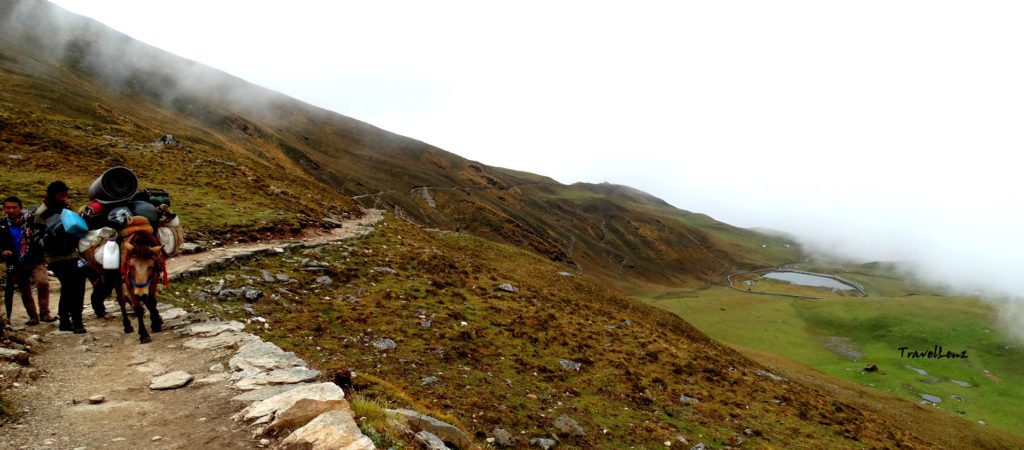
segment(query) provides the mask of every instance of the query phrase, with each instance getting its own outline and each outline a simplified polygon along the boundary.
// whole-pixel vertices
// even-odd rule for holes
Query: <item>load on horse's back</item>
[[[150,311],[153,332],[161,332],[162,322],[156,306],[157,284],[168,284],[166,258],[177,254],[184,240],[177,216],[170,208],[170,196],[166,191],[155,189],[138,190],[138,181],[128,168],[117,167],[107,171],[92,184],[89,190],[91,202],[82,210],[91,231],[79,242],[80,253],[98,275],[94,288],[92,303],[99,316],[105,315],[103,301],[113,292],[120,308],[125,333],[132,333],[134,329],[127,315],[124,285],[128,284],[127,298],[138,321],[140,341],[146,343],[152,341],[143,321],[146,309]]]

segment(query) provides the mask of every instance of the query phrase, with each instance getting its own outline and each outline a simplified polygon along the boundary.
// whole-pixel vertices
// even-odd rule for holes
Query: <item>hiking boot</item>
[[[81,327],[74,328],[73,331],[74,334],[83,334],[87,333],[87,330],[83,327],[85,326],[79,326]]]
[[[51,316],[48,315],[44,315],[40,320],[43,322],[51,323],[56,321],[59,319],[58,318]]]
[[[61,323],[58,328],[59,331],[71,331],[73,330],[72,326],[68,323]]]
[[[24,323],[27,326],[32,326],[39,325],[40,323],[39,319],[37,318],[32,318]]]

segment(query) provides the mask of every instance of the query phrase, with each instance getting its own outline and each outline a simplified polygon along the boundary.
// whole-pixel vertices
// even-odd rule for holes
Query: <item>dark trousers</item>
[[[82,316],[86,278],[83,269],[78,266],[77,260],[71,259],[56,262],[49,264],[49,268],[60,282],[61,288],[58,306],[58,312],[61,328],[84,328]]]
[[[16,289],[20,292],[23,304],[29,319],[34,320],[39,319],[35,303],[32,297],[30,279],[31,273],[24,267],[19,265],[15,265],[7,271],[8,277],[7,284],[4,295],[5,305],[12,305],[14,293]],[[8,321],[13,311],[10,307],[7,311]]]
[[[49,290],[45,264],[40,264],[28,267],[16,263],[8,262],[9,266],[7,273],[8,277],[4,295],[5,304],[8,308],[7,313],[8,321],[12,313],[13,297],[16,289],[20,294],[29,319],[50,318],[49,299]],[[37,312],[36,304],[31,293],[34,286],[37,290],[39,307]]]
[[[112,294],[115,280],[109,280],[110,272],[101,274],[91,267],[86,267],[84,270],[87,278],[92,284],[93,289],[90,300],[92,308],[98,317],[104,317],[106,313],[104,301]]]

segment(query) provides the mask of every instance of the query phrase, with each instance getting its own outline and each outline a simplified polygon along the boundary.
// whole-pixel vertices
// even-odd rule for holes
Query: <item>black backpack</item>
[[[45,224],[45,231],[42,240],[46,255],[64,255],[73,253],[77,250],[77,246],[79,239],[67,232],[64,228],[60,212],[57,212],[46,219]]]

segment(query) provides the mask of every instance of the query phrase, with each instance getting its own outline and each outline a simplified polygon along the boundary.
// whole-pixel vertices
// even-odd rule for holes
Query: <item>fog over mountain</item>
[[[608,181],[637,187],[686,210],[703,212],[735,225],[768,227],[794,233],[812,249],[864,261],[905,261],[921,278],[960,291],[998,298],[1008,322],[1023,330],[1024,266],[1023,212],[1018,199],[1018,154],[1024,143],[1019,127],[1024,115],[1024,65],[1018,57],[1024,36],[1019,24],[1024,7],[1009,1],[967,5],[927,2],[861,2],[836,6],[806,1],[676,5],[632,4],[618,7],[585,3],[519,3],[506,7],[448,2],[356,5],[333,3],[174,2],[57,0],[58,5],[96,19],[145,42],[266,87],[489,164],[540,173],[566,183]],[[99,66],[121,65],[124,53],[114,52]]]

